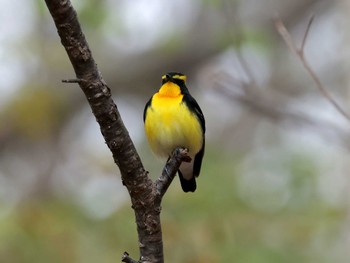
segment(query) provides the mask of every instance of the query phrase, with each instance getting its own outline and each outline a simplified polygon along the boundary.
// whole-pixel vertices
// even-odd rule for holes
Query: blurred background
[[[266,0],[173,0],[169,1],[85,0],[72,0],[81,24],[101,73],[111,89],[124,121],[147,169],[154,180],[159,176],[165,161],[155,158],[151,153],[144,136],[142,116],[145,103],[160,86],[162,74],[171,71],[184,72],[188,77],[188,87],[203,109],[207,123],[207,148],[197,190],[194,194],[184,194],[176,178],[163,201],[162,220],[166,262],[198,263],[203,262],[269,263],[276,262],[348,262],[350,242],[350,124],[321,94],[296,57],[292,54],[276,31],[273,20],[277,15],[284,21],[297,45],[300,46],[310,15],[316,14],[305,47],[306,57],[324,85],[345,110],[350,113],[349,34],[350,1],[300,0],[288,1]],[[119,262],[123,252],[128,251],[135,259],[139,255],[134,215],[126,189],[121,184],[120,175],[83,94],[77,84],[63,84],[61,80],[75,77],[72,67],[59,39],[51,17],[43,1],[0,1],[0,195],[0,262]]]

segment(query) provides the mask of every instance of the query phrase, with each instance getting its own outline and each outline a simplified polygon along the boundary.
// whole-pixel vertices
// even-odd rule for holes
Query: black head
[[[162,84],[166,83],[167,82],[172,82],[180,86],[181,88],[181,86],[186,84],[186,76],[184,74],[177,72],[170,72],[162,76]]]

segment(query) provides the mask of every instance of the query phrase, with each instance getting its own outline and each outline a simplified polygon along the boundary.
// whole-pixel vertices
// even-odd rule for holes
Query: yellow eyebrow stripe
[[[180,79],[181,80],[186,81],[186,76],[182,75],[175,75],[171,77],[175,79]],[[162,78],[163,80],[166,79],[166,75],[163,75]]]
[[[184,81],[186,81],[186,76],[182,75],[174,75],[173,78],[176,79],[180,79]]]

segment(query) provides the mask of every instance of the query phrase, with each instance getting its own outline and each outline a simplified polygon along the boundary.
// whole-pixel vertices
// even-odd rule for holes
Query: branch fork
[[[289,32],[281,19],[275,19],[275,26],[278,32],[281,36],[290,50],[295,54],[302,64],[304,68],[310,76],[323,96],[328,100],[339,113],[350,122],[350,117],[349,113],[345,111],[341,105],[337,102],[326,88],[322,83],[320,79],[314,71],[311,66],[306,59],[304,51],[306,43],[310,30],[312,24],[314,20],[314,15],[312,15],[309,20],[304,34],[300,48],[296,46]]]
[[[162,198],[167,190],[182,162],[191,160],[186,149],[180,148],[176,148],[174,152],[167,162],[159,179],[154,182],[149,178],[148,173],[144,168],[140,158],[119,113],[117,107],[112,98],[110,90],[100,74],[79,23],[76,12],[71,4],[70,0],[45,0],[47,6],[55,23],[58,33],[76,74],[76,78],[63,80],[64,83],[78,83],[86,98],[99,125],[102,134],[108,147],[112,153],[114,161],[118,166],[120,170],[123,184],[127,187],[135,214],[139,243],[140,257],[139,261],[133,260],[126,251],[122,257],[122,262],[135,263],[164,263],[162,236],[160,218],[160,206]]]

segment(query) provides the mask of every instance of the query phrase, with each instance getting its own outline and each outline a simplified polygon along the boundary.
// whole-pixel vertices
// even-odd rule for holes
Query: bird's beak
[[[173,79],[171,75],[170,74],[166,74],[165,79],[166,77],[166,82],[172,81]]]

